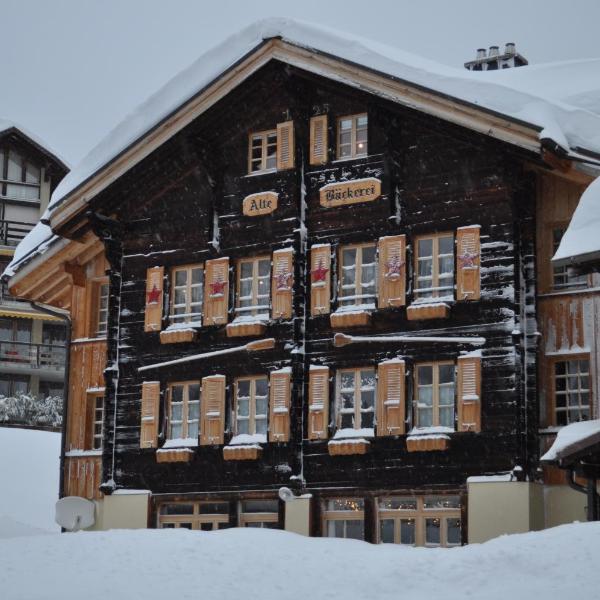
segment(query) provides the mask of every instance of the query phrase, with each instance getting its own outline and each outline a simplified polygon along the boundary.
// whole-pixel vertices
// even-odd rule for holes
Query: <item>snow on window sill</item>
[[[98,456],[98,457],[102,456],[102,449],[97,449],[95,450],[71,450],[65,453],[65,457],[91,457]]]
[[[249,178],[258,176],[262,175],[271,174],[277,173],[277,168],[271,168],[267,169],[263,169],[258,171],[255,171],[244,176],[244,177]]]
[[[336,431],[334,435],[333,440],[341,440],[348,441],[353,439],[364,438],[375,438],[375,433],[374,428],[364,428],[358,429],[348,428],[344,428]]]
[[[415,297],[411,303],[411,306],[420,306],[424,305],[431,306],[440,305],[444,305],[448,306],[448,303],[454,303],[454,295],[450,295],[448,296],[444,296],[429,298],[421,298]]]
[[[161,449],[189,448],[196,447],[198,446],[198,438],[174,438],[166,440]]]
[[[442,426],[433,426],[429,427],[413,427],[408,433],[408,437],[423,439],[449,439],[448,434],[456,433],[453,428]]]
[[[350,305],[346,305],[340,306],[331,314],[356,314],[371,313],[376,308],[374,303],[369,303],[368,304]]]
[[[228,446],[240,446],[255,445],[259,446],[261,444],[267,443],[267,438],[266,434],[239,434],[231,438]]]
[[[196,329],[202,327],[202,321],[191,321],[189,322],[172,323],[163,330],[166,331],[178,331],[187,330],[196,331]]]

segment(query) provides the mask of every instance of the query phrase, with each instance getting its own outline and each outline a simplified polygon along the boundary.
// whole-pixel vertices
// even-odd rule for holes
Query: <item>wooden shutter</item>
[[[481,430],[481,357],[477,356],[465,356],[458,358],[458,374],[457,378],[458,390],[458,430],[480,432]]]
[[[310,118],[310,165],[322,165],[327,162],[328,154],[328,122],[327,115],[321,115]]]
[[[329,367],[311,366],[309,373],[309,395],[308,418],[308,438],[312,440],[315,439],[327,439],[328,435],[329,405]]]
[[[329,314],[330,310],[331,282],[331,248],[330,244],[319,244],[311,246],[311,316]]]
[[[406,235],[398,235],[379,238],[378,249],[378,308],[384,308],[403,306],[406,302]]]
[[[225,393],[226,379],[224,375],[205,376],[202,380],[201,407],[201,422],[200,445],[219,445],[224,443],[225,415]]]
[[[215,325],[226,324],[228,319],[229,275],[229,258],[225,257],[206,261],[205,266],[205,287],[204,310],[204,325]]]
[[[294,282],[293,253],[293,248],[288,248],[284,249],[273,251],[272,283],[272,314],[274,319],[288,319],[292,317],[293,286]]]
[[[377,436],[400,435],[405,433],[405,364],[403,360],[396,359],[379,363],[378,368],[377,397]]]
[[[277,169],[282,170],[294,168],[295,161],[294,152],[294,134],[293,121],[286,122],[277,124]]]
[[[478,300],[480,297],[480,225],[471,226],[458,228],[457,233],[457,300]]]
[[[142,382],[141,418],[140,448],[156,448],[158,441],[158,430],[160,397],[160,382],[152,381],[154,382]]]
[[[291,368],[272,372],[270,376],[270,403],[269,426],[269,442],[285,442],[289,441],[290,435],[290,410],[291,388]]]
[[[146,281],[145,325],[145,332],[160,331],[162,323],[163,303],[163,291],[164,271],[164,267],[153,267],[148,269],[147,268]]]

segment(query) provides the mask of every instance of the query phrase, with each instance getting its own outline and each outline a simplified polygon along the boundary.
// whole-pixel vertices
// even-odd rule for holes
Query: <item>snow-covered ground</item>
[[[351,540],[308,538],[281,531],[250,529],[235,529],[209,533],[183,530],[148,530],[61,534],[0,540],[0,595],[5,600],[69,600],[144,599],[263,600],[310,599],[377,600],[392,599],[427,600],[438,597],[448,600],[515,600],[581,598],[597,598],[600,580],[597,563],[600,552],[600,522],[567,525],[541,532],[501,537],[484,544],[451,549],[423,549],[386,545],[377,546]]]
[[[17,535],[33,535],[60,531],[54,520],[54,506],[58,498],[59,478],[60,434],[42,431],[0,427],[0,539]]]

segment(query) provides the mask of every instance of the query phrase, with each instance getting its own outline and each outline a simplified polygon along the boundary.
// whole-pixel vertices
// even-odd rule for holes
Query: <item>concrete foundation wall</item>
[[[96,524],[89,530],[130,529],[139,529],[148,527],[148,518],[150,493],[140,493],[138,494],[113,494],[95,502],[96,506]]]

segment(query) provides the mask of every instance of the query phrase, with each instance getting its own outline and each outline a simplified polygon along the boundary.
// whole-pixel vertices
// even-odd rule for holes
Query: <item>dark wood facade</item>
[[[532,478],[537,464],[537,438],[535,302],[535,180],[524,164],[535,157],[510,145],[273,60],[92,200],[89,217],[96,235],[104,241],[110,268],[110,303],[102,480],[119,488],[146,489],[165,498],[219,493],[226,499],[249,493],[275,493],[283,485],[324,498],[333,495],[372,498],[379,494],[448,492],[465,495],[468,476],[511,471],[516,466]],[[406,361],[406,432],[411,430],[414,364],[425,361],[456,361],[460,354],[480,347],[456,342],[360,342],[336,348],[329,314],[310,316],[310,247],[314,244],[332,244],[332,312],[337,308],[337,247],[346,244],[376,242],[381,236],[407,235],[406,306],[372,310],[369,324],[342,331],[358,336],[409,335],[440,337],[483,336],[481,379],[481,431],[452,432],[447,450],[408,452],[405,434],[372,438],[367,453],[332,457],[326,440],[308,440],[308,375],[311,364],[330,367],[330,439],[335,431],[335,372],[342,368],[375,366],[380,362],[400,356]],[[164,317],[168,314],[172,267],[230,257],[229,308],[234,307],[236,259],[262,255],[291,246],[294,250],[293,319],[269,321],[262,337],[276,339],[273,350],[216,356],[139,372],[141,367],[234,347],[257,338],[228,338],[225,325],[198,327],[195,342],[162,344],[159,332],[145,332],[146,276],[149,267],[164,267]],[[253,461],[224,460],[223,445],[194,447],[189,462],[158,462],[155,448],[139,448],[142,381],[160,381],[159,448],[166,436],[166,387],[171,382],[197,380],[215,374],[226,375],[225,445],[232,436],[232,382],[238,376],[265,374],[288,366],[292,371],[289,442],[263,444],[261,457]],[[414,238],[419,235],[456,230],[471,225],[480,225],[481,296],[475,301],[450,301],[449,317],[430,320],[408,320],[407,307],[414,299]],[[248,176],[248,137],[251,132],[273,129],[277,123],[294,121],[295,168]],[[382,180],[382,194],[376,201],[326,208],[319,203],[319,189],[326,184],[368,177]],[[368,115],[368,157],[336,161],[336,118],[360,112]],[[309,118],[319,114],[328,114],[329,159],[323,166],[309,165]],[[252,218],[242,214],[242,201],[249,193],[278,192],[278,208],[271,214]],[[319,531],[318,501],[315,506],[314,532]],[[366,538],[376,539],[370,525],[366,527]],[[366,516],[374,509],[369,499],[365,507]]]

